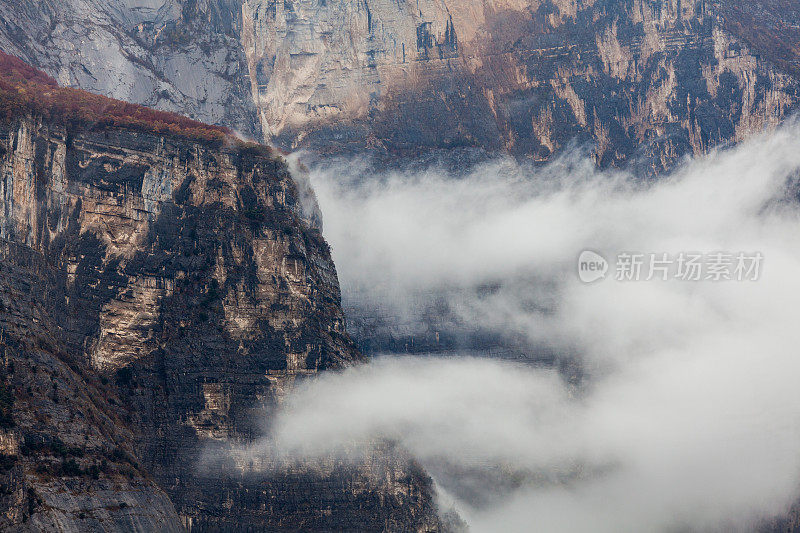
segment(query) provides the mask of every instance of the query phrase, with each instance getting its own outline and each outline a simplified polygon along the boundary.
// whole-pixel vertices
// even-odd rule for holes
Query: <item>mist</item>
[[[344,160],[312,165],[311,176],[347,304],[422,323],[421,311],[444,298],[459,320],[505,337],[524,338],[522,361],[508,361],[451,352],[444,356],[381,356],[366,365],[320,376],[299,386],[284,402],[268,441],[289,453],[315,458],[379,438],[393,440],[410,451],[434,477],[443,507],[454,507],[473,531],[748,531],[766,520],[784,515],[800,493],[800,327],[800,221],[796,183],[800,165],[800,126],[794,122],[739,146],[685,162],[669,176],[645,182],[618,171],[599,171],[579,149],[541,168],[503,159],[488,161],[459,174],[436,166],[375,174],[364,160]],[[588,248],[611,260],[617,253],[760,252],[764,258],[760,278],[752,281],[617,281],[613,276],[588,285],[577,277],[577,255]],[[571,360],[581,369],[577,380],[551,365],[535,364],[539,350]]]

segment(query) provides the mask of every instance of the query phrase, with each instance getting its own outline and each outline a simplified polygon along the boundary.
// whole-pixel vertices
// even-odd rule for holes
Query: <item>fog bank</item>
[[[690,162],[656,183],[640,183],[621,172],[600,172],[579,152],[537,170],[508,160],[491,161],[458,176],[436,168],[369,176],[362,161],[339,161],[312,168],[311,176],[347,301],[364,308],[381,307],[415,322],[426,303],[444,299],[459,319],[504,336],[525,338],[533,359],[539,349],[577,359],[586,377],[578,384],[549,368],[477,357],[382,357],[365,366],[325,375],[301,386],[287,400],[270,436],[282,450],[311,457],[375,438],[392,438],[410,450],[432,474],[445,498],[456,506],[473,531],[601,531],[748,530],[757,521],[784,513],[797,496],[800,477],[800,327],[800,212],[796,203],[796,178],[800,169],[800,126],[792,124],[733,149]],[[576,273],[578,254],[588,248],[611,260],[621,252],[661,253],[739,251],[763,253],[763,269],[757,281],[616,281],[612,276],[592,284],[581,283]]]

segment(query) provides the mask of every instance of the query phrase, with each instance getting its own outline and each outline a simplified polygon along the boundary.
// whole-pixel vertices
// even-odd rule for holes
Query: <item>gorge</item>
[[[796,339],[798,162],[796,112],[800,95],[800,10],[794,1],[654,0],[0,0],[0,524],[13,531],[794,531],[798,529]],[[600,254],[760,253],[765,259],[761,280],[751,283],[619,281],[580,284],[574,262],[583,249]]]

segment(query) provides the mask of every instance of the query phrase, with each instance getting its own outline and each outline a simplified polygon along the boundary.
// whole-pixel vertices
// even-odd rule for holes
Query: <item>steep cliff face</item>
[[[65,86],[77,87],[118,99],[180,113],[213,124],[223,124],[249,136],[260,137],[260,129],[250,90],[247,66],[241,47],[237,22],[240,18],[241,0],[11,0],[0,2],[0,49],[45,70]]]
[[[764,0],[755,3],[749,2],[717,1],[714,5],[726,30],[731,32],[785,71],[790,72],[796,77],[800,74],[800,5],[791,0]]]
[[[36,2],[0,1],[0,45],[25,57],[66,83],[133,101],[171,109],[257,135],[286,148],[309,147],[326,152],[372,151],[393,157],[458,146],[505,151],[544,160],[574,139],[595,143],[597,160],[603,165],[620,164],[635,157],[650,171],[658,171],[683,154],[702,152],[721,142],[735,141],[778,121],[794,108],[798,102],[796,29],[797,13],[773,0],[757,11],[730,0],[585,0],[490,0],[424,0],[409,2],[378,0],[319,1],[231,0],[79,0]]]
[[[108,384],[107,378],[89,371],[77,355],[68,351],[63,310],[65,299],[63,280],[41,255],[26,246],[3,240],[0,244],[0,346],[3,354],[0,389],[3,416],[0,426],[0,530],[62,531],[143,530],[182,531],[180,519],[169,497],[151,478],[137,460],[132,448],[135,432],[131,430],[119,398]]]
[[[606,166],[635,158],[657,171],[685,153],[699,153],[720,142],[735,141],[778,121],[797,104],[798,82],[760,57],[726,29],[717,6],[703,2],[645,1],[472,2],[468,0],[404,3],[379,1],[334,3],[296,2],[289,11],[274,3],[249,0],[244,5],[244,42],[252,76],[263,72],[262,79],[254,78],[254,92],[265,132],[288,145],[312,145],[322,150],[361,147],[360,138],[391,153],[456,146],[509,149],[512,153],[544,160],[573,139],[595,142],[598,161]]]
[[[224,530],[436,529],[438,525],[429,478],[401,452],[385,446],[355,466],[333,460],[319,464],[254,464],[235,459],[233,451],[257,438],[276,403],[296,378],[361,360],[344,328],[337,278],[327,245],[320,236],[313,198],[294,182],[284,162],[264,149],[226,138],[224,144],[137,129],[68,124],[26,115],[0,120],[0,346],[4,350],[0,405],[2,486],[0,527],[56,530]]]

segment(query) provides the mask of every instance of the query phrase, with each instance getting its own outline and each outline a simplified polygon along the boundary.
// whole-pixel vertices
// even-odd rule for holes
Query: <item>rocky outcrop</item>
[[[0,244],[0,348],[3,354],[0,390],[3,414],[0,432],[0,530],[61,531],[145,530],[156,531],[182,531],[180,518],[168,496],[150,477],[136,459],[131,447],[135,435],[127,422],[127,411],[119,407],[122,403],[104,376],[90,372],[77,355],[68,351],[65,334],[63,280],[39,253],[26,246],[3,240]]]
[[[262,435],[271,411],[294,380],[362,360],[344,328],[336,273],[320,231],[313,194],[295,182],[280,157],[264,148],[225,138],[223,143],[137,129],[78,124],[28,115],[0,121],[0,348],[3,354],[0,393],[0,528],[73,531],[282,530],[438,530],[430,480],[407,456],[387,445],[377,448],[359,464],[330,460],[318,463],[270,462],[258,464],[237,459],[235,452]]]
[[[422,1],[352,0],[329,2],[314,0],[143,0],[135,2],[88,0],[6,1],[0,1],[0,46],[44,68],[63,83],[186,114],[256,135],[287,149],[304,147],[333,153],[370,151],[390,157],[463,147],[507,151],[543,161],[572,141],[593,143],[599,164],[620,165],[634,159],[648,172],[658,172],[684,154],[705,152],[710,146],[735,141],[778,122],[798,104],[796,11],[772,0],[757,10],[729,0],[627,0]]]

